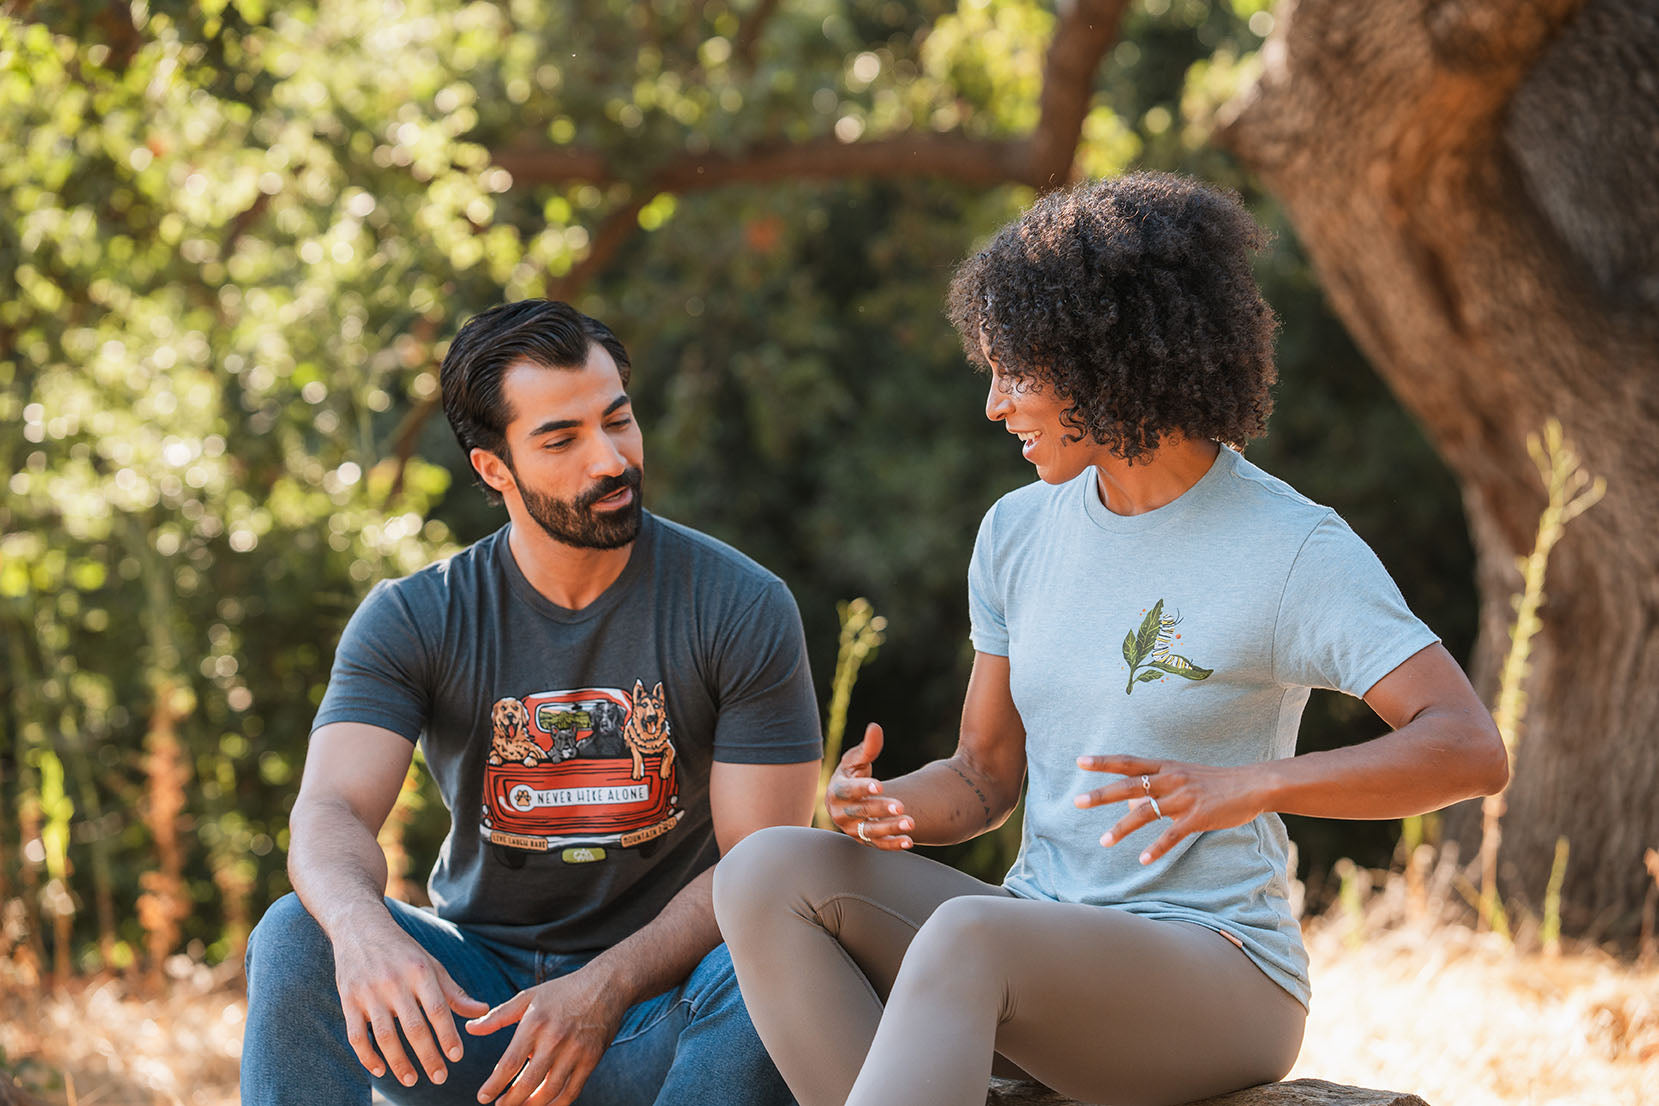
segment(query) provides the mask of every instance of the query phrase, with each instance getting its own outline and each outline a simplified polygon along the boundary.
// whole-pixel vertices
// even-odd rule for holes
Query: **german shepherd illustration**
[[[494,704],[491,714],[492,735],[491,750],[488,761],[492,765],[500,765],[506,762],[517,762],[531,768],[546,759],[542,749],[530,736],[528,725],[528,713],[522,701],[516,698],[504,697]]]
[[[632,779],[644,778],[643,754],[662,752],[662,760],[658,775],[664,779],[668,779],[675,754],[670,738],[670,730],[663,686],[659,680],[650,694],[645,693],[642,681],[636,679],[632,694],[632,709],[622,732],[633,759]]]

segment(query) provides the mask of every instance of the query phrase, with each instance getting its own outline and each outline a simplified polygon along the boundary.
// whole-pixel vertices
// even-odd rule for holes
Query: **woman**
[[[1001,498],[981,524],[968,577],[974,658],[956,753],[894,780],[874,775],[883,733],[874,724],[834,773],[825,799],[841,833],[768,829],[743,842],[717,869],[716,910],[758,1031],[802,1106],[979,1106],[997,1052],[1061,1094],[1096,1103],[1179,1103],[1283,1077],[1299,1051],[1309,990],[1298,926],[1287,901],[1287,840],[1278,812],[1337,818],[1402,818],[1503,787],[1508,764],[1494,725],[1456,662],[1411,612],[1375,556],[1338,517],[1242,459],[1235,448],[1263,432],[1270,408],[1272,319],[1248,267],[1264,236],[1234,197],[1167,175],[1141,173],[1046,196],[958,270],[949,309],[970,358],[991,374],[986,416],[1017,436],[1040,481]],[[1393,731],[1355,747],[1293,756],[1297,726],[1311,686],[1361,695]],[[988,885],[903,850],[965,840],[1003,823],[1029,774],[1021,852],[1001,887]]]

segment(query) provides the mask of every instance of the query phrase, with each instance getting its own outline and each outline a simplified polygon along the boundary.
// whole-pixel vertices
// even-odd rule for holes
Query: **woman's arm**
[[[948,844],[966,840],[1002,824],[1018,802],[1025,769],[1024,727],[1010,695],[1008,658],[977,652],[964,703],[958,746],[953,755],[886,782],[875,780],[872,766],[884,743],[880,725],[869,725],[863,742],[844,755],[826,790],[825,804],[840,830],[883,850],[908,849],[914,844]]]
[[[1171,823],[1162,836],[1141,855],[1141,863],[1151,863],[1187,834],[1242,824],[1267,810],[1326,818],[1391,819],[1427,812],[1461,800],[1502,790],[1508,779],[1508,756],[1491,716],[1450,654],[1438,643],[1416,653],[1372,687],[1364,699],[1392,728],[1392,732],[1355,746],[1230,768],[1117,756],[1081,756],[1077,762],[1085,769],[1121,774],[1127,778],[1077,797],[1076,804],[1085,808],[1130,800],[1134,808],[1100,839],[1109,846],[1159,817],[1148,797]]]

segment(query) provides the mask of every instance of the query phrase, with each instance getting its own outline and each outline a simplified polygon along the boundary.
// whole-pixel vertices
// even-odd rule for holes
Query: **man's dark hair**
[[[1052,387],[1067,404],[1061,421],[1131,462],[1148,457],[1168,432],[1240,446],[1263,433],[1272,406],[1274,314],[1261,295],[1250,268],[1250,257],[1268,238],[1234,193],[1163,173],[1139,172],[1050,193],[958,268],[949,291],[947,311],[971,362],[988,370],[983,341],[1001,372],[1023,387]]]
[[[512,466],[503,433],[513,415],[502,395],[502,379],[509,367],[524,361],[550,369],[581,369],[595,343],[604,348],[616,363],[624,388],[629,382],[631,365],[624,346],[607,326],[562,302],[535,298],[502,305],[473,316],[461,329],[450,346],[440,371],[443,408],[464,454],[477,447],[495,454]],[[478,479],[491,501],[500,503],[499,494]]]

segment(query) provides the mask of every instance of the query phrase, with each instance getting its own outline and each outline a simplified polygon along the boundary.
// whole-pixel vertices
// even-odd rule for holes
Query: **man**
[[[611,330],[560,302],[524,301],[488,310],[463,326],[441,368],[445,412],[483,487],[507,506],[508,525],[444,562],[372,590],[345,630],[312,735],[291,827],[289,870],[296,892],[273,905],[251,938],[242,1086],[244,1103],[368,1103],[371,1085],[394,1103],[498,1101],[509,1106],[754,1103],[791,1101],[749,1023],[711,910],[711,873],[718,855],[761,826],[809,822],[822,746],[798,611],[781,581],[726,545],[642,511],[642,442],[626,391],[630,360]],[[375,836],[395,801],[418,739],[453,821],[429,884],[435,914],[382,898],[387,870]]]

